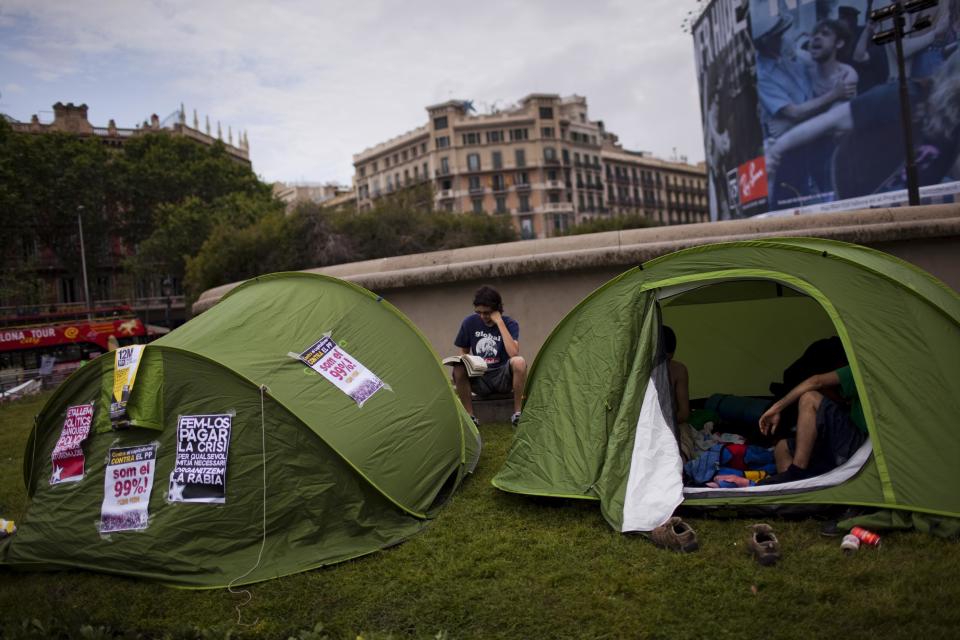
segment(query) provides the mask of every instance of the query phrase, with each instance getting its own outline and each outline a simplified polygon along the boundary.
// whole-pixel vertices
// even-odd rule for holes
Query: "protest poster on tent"
[[[75,482],[83,479],[85,461],[82,445],[83,441],[89,436],[94,410],[94,404],[86,404],[68,407],[61,434],[51,454],[52,466],[52,473],[50,479],[51,485],[67,482]]]
[[[126,419],[126,408],[129,396],[133,388],[144,347],[143,345],[132,345],[115,350],[114,379],[109,413],[111,421],[118,427]]]
[[[104,497],[101,510],[100,533],[106,533],[129,530],[139,530],[147,528],[149,513],[148,509],[154,476],[158,444],[153,444],[109,449],[108,459],[104,479]]]
[[[379,390],[385,386],[383,381],[340,347],[328,336],[324,336],[297,357],[354,400],[360,407]]]
[[[232,426],[232,416],[228,414],[179,416],[176,435],[177,445],[175,466],[170,478],[168,501],[225,504],[225,488],[227,463]]]

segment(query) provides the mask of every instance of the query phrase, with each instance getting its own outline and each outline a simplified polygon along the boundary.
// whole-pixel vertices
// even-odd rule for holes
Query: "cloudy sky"
[[[112,117],[119,127],[132,127],[156,112],[163,119],[184,104],[191,122],[193,109],[216,124],[248,132],[254,169],[264,180],[350,182],[353,153],[426,123],[426,105],[454,98],[471,99],[481,112],[492,106],[503,107],[532,92],[586,95],[592,119],[602,119],[627,148],[648,150],[661,157],[686,154],[692,162],[704,158],[691,38],[680,26],[697,0],[528,0],[471,2],[420,0],[274,0],[268,3],[233,0],[87,0],[3,0],[0,4],[0,111],[25,122],[34,114],[49,122],[54,102],[87,103],[92,124],[104,127]]]

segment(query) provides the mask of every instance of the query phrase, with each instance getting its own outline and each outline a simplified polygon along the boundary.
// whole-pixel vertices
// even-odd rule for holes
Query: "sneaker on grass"
[[[679,517],[673,516],[665,523],[654,529],[650,533],[650,539],[656,545],[663,548],[684,553],[696,551],[699,547],[696,534],[692,528]]]
[[[518,424],[521,416],[521,412],[516,412],[511,416],[510,421],[513,427],[516,427]]]

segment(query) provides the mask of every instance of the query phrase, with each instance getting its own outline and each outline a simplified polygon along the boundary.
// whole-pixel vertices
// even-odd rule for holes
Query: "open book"
[[[443,359],[442,364],[452,366],[461,362],[465,367],[469,377],[474,377],[482,376],[487,370],[487,364],[484,359],[479,356],[470,354],[462,354],[464,355],[451,356]]]

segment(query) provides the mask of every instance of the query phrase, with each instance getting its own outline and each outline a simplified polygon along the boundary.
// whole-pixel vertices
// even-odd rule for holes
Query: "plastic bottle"
[[[856,535],[848,534],[844,536],[840,546],[843,552],[847,555],[852,555],[859,549],[861,541]]]
[[[860,543],[874,546],[879,546],[881,541],[881,536],[862,527],[854,527],[849,534],[855,536],[862,542]]]

